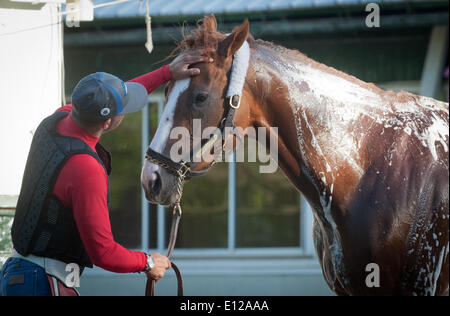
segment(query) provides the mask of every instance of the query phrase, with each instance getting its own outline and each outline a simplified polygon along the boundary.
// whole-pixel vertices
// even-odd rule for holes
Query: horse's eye
[[[198,105],[202,105],[208,98],[208,94],[203,92],[198,93],[195,97],[195,104]]]

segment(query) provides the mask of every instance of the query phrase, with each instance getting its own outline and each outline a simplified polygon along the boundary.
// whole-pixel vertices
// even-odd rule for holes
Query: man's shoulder
[[[92,194],[104,194],[108,189],[108,178],[102,166],[95,158],[88,154],[77,154],[70,157],[63,166],[58,176],[58,179],[55,185],[55,193],[62,201],[66,201],[67,204],[73,198],[73,194],[81,194],[85,197]]]
[[[68,113],[71,112],[72,108],[72,104],[68,104],[66,105],[61,107],[56,110],[55,112],[64,112]]]
[[[90,176],[88,177],[97,176],[106,176],[105,170],[101,164],[96,158],[89,154],[76,154],[71,156],[65,164],[63,169],[71,169],[75,175],[82,176]]]

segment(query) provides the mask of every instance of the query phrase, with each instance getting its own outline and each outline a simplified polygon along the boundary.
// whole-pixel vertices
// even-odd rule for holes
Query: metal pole
[[[142,188],[141,193],[141,247],[144,252],[148,251],[149,247],[149,204],[145,197],[144,191]],[[141,157],[143,157],[142,166],[145,162],[145,155],[149,141],[149,111],[148,106],[143,108],[142,115],[141,143],[141,148],[142,152]]]
[[[236,155],[234,151],[230,156],[231,158],[228,164],[228,247],[229,251],[234,251],[236,246],[236,239],[235,241],[236,231],[235,227],[236,219],[236,159]]]
[[[166,221],[165,214],[166,216],[165,208],[161,205],[157,205],[157,248],[159,252],[163,253],[166,246],[165,225]],[[163,100],[161,99],[157,101],[158,105],[158,123],[161,118],[163,111]]]
[[[420,95],[426,96],[434,98],[438,97],[439,91],[442,87],[442,80],[446,59],[448,55],[448,25],[439,25],[441,26],[436,26],[432,29],[428,49],[421,80]]]
[[[301,242],[300,244],[304,252],[304,254],[309,255],[314,254],[314,246],[312,238],[313,233],[312,229],[313,217],[313,212],[309,204],[302,194],[300,197],[300,212],[301,224],[300,228],[301,234]]]

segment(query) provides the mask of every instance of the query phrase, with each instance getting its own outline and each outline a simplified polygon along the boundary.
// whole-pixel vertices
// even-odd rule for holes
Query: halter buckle
[[[229,103],[230,107],[235,108],[233,109],[238,109],[240,106],[241,99],[240,95],[237,94],[232,96],[229,99]],[[234,99],[237,98],[237,102],[236,103],[238,104],[235,104]]]

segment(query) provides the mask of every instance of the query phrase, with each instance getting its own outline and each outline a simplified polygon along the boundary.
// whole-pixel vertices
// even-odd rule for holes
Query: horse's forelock
[[[200,26],[192,31],[191,31],[189,35],[185,36],[178,46],[178,48],[181,52],[188,49],[204,49],[207,51],[213,51],[217,50],[219,42],[225,38],[225,35],[220,33],[216,31],[215,32],[211,32],[204,28]]]
[[[186,50],[195,49],[205,49],[205,53],[208,54],[217,50],[218,43],[227,36],[217,31],[217,22],[215,17],[212,13],[211,15],[205,17],[197,22],[197,27],[191,31],[187,34],[182,34],[183,38],[181,42],[179,42],[177,47],[174,51],[181,53]]]

